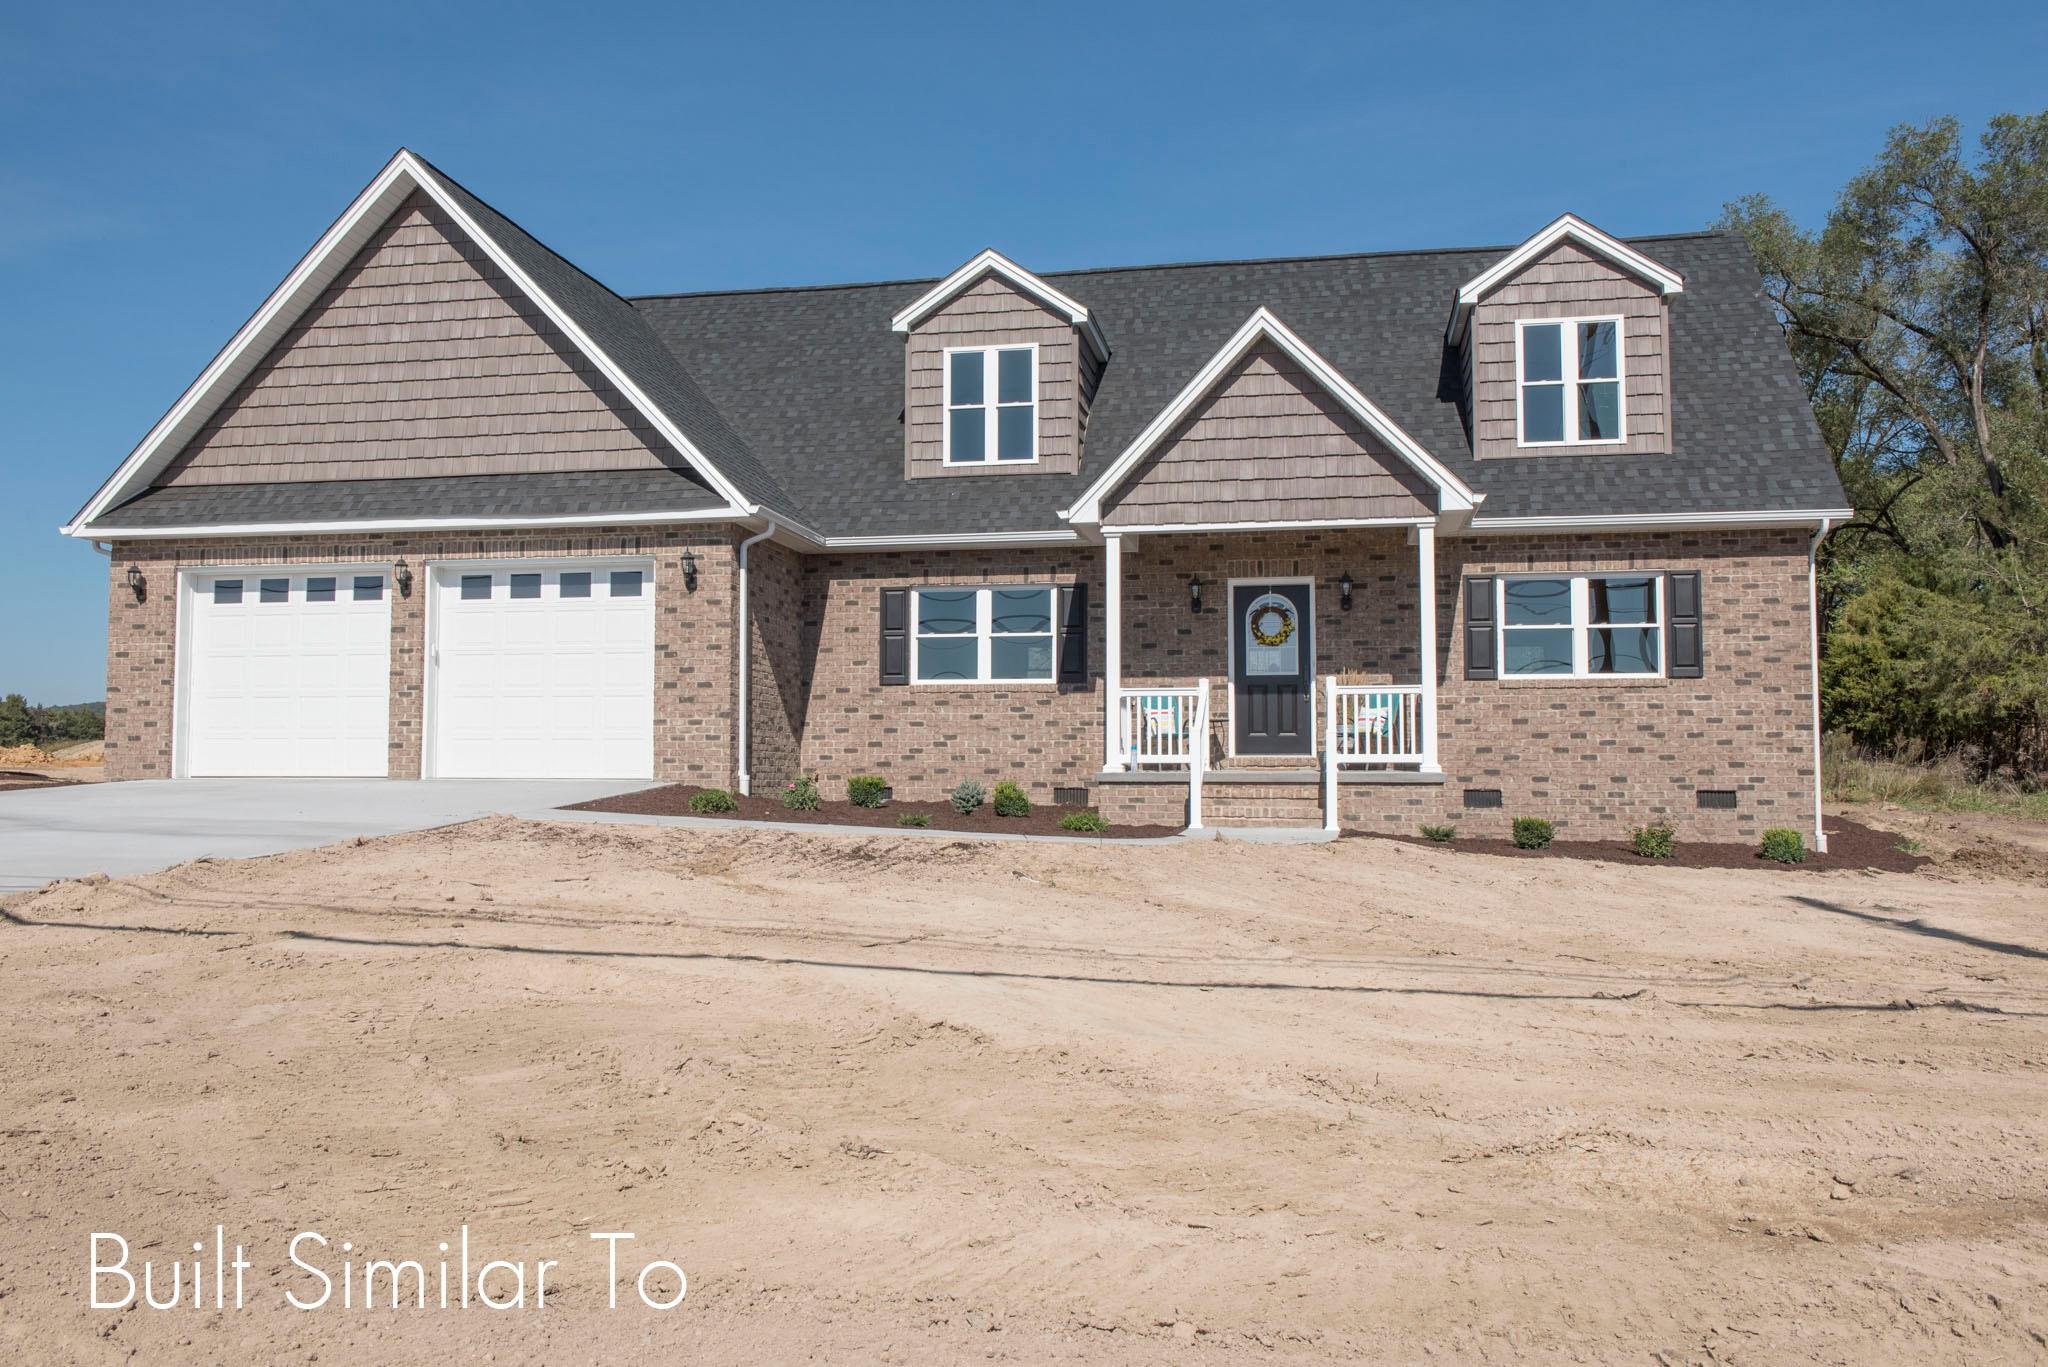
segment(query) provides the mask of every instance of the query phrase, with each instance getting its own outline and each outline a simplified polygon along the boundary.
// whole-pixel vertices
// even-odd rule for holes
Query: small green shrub
[[[1435,843],[1449,843],[1454,839],[1456,829],[1454,825],[1442,824],[1426,824],[1420,827],[1421,834],[1428,840]]]
[[[993,793],[992,804],[997,817],[1024,817],[1030,813],[1031,805],[1028,797],[1020,786],[1013,782],[1006,780],[997,784]]]
[[[1067,831],[1081,833],[1099,833],[1107,830],[1109,824],[1099,812],[1091,808],[1072,811],[1065,814],[1059,820],[1060,828]]]
[[[781,798],[784,809],[806,812],[818,811],[821,805],[821,795],[815,776],[801,776],[786,785]]]
[[[702,815],[731,813],[738,810],[738,803],[733,794],[726,790],[708,787],[692,794],[688,804],[691,812]]]
[[[1515,847],[1532,850],[1546,848],[1553,842],[1554,828],[1550,821],[1539,818],[1514,818],[1512,825],[1512,840]]]
[[[1636,855],[1647,858],[1672,858],[1675,851],[1675,831],[1668,822],[1660,820],[1634,831],[1631,838],[1631,847]]]
[[[846,784],[848,799],[855,806],[865,808],[880,808],[886,800],[888,785],[884,777],[876,775],[858,775],[847,778]]]
[[[1772,828],[1764,831],[1759,848],[1759,857],[1781,863],[1792,864],[1803,862],[1807,854],[1800,831],[1788,828]]]
[[[930,827],[932,818],[929,814],[920,812],[905,812],[898,817],[897,824],[901,827],[912,827],[919,828]]]
[[[956,812],[963,816],[970,815],[980,807],[986,799],[986,789],[977,781],[968,778],[955,786],[949,795],[949,799]]]

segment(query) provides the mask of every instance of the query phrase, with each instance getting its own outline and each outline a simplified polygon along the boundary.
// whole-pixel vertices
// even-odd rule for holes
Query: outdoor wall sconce
[[[147,594],[147,580],[136,564],[131,563],[127,570],[125,578],[128,586],[132,592],[137,603],[144,602]]]
[[[1188,587],[1190,598],[1190,608],[1191,612],[1199,613],[1201,609],[1201,593],[1202,585],[1198,578],[1191,576],[1188,582]]]
[[[682,571],[686,590],[690,592],[696,592],[698,581],[698,564],[693,552],[686,550],[682,557]]]
[[[410,597],[413,585],[413,574],[405,559],[401,557],[395,564],[393,574],[395,583],[402,597]]]
[[[1354,583],[1348,571],[1342,574],[1339,584],[1341,608],[1347,612],[1351,609],[1353,602]]]

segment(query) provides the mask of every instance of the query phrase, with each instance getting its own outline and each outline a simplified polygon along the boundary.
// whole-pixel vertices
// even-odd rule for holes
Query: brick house
[[[1014,778],[1041,799],[1092,802],[1114,820],[1314,823],[1407,831],[1428,820],[1489,832],[1526,813],[1594,837],[1664,816],[1695,838],[1752,838],[1768,824],[1817,831],[1812,546],[1848,508],[1743,244],[1719,233],[1620,241],[1567,214],[1518,246],[1036,274],[990,250],[940,280],[620,298],[421,158],[395,155],[64,530],[109,550],[108,768],[116,779],[222,775],[565,776],[686,781],[761,791],[797,775],[884,774],[903,797],[937,798],[962,778]]]

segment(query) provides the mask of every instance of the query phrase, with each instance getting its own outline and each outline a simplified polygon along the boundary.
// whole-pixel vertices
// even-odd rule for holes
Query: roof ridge
[[[1523,244],[1518,243],[1434,248],[1402,248],[1352,252],[1261,257],[1221,258],[1065,269],[1032,272],[1042,278],[1130,274],[1172,270],[1214,269],[1232,267],[1327,263],[1358,260],[1507,253]],[[685,299],[897,288],[934,284],[946,277],[931,276],[877,280],[653,292],[621,296],[629,304],[668,299]],[[1693,231],[1619,237],[1624,244],[1694,240],[1726,236],[1726,229],[1702,229]]]

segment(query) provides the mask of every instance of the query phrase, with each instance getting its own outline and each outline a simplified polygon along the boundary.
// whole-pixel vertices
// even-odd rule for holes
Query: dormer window
[[[949,465],[978,465],[993,462],[1035,462],[1038,457],[1037,410],[1037,345],[947,349],[944,354],[945,395],[944,462]]]
[[[1519,444],[1523,446],[1578,445],[1619,442],[1623,439],[1622,321],[1619,317],[1522,320],[1517,325],[1517,360]]]

